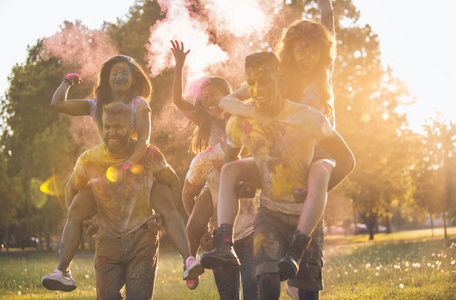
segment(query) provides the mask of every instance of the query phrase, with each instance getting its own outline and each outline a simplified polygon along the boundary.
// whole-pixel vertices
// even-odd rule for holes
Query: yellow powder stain
[[[272,187],[271,187],[274,194],[275,195],[282,195],[289,192],[293,189],[293,182],[289,176],[289,171],[281,164],[275,168],[276,169],[269,173],[272,181]]]

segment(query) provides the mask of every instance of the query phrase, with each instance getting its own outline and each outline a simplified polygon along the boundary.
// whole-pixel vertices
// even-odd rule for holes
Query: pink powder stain
[[[213,151],[215,146],[213,146],[207,149],[207,153],[209,153]]]
[[[251,126],[250,122],[247,121],[245,126],[244,128],[244,132],[248,134],[251,132]]]

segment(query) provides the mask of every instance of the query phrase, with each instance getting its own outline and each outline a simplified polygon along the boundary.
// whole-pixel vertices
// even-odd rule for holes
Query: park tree
[[[9,247],[10,233],[12,228],[18,224],[16,216],[17,217],[18,212],[24,204],[24,191],[18,176],[10,177],[7,173],[7,162],[2,152],[0,155],[0,207],[2,208],[0,211],[0,244],[4,243],[7,248]]]
[[[346,195],[352,198],[354,206],[363,222],[367,225],[371,240],[373,239],[379,216],[383,216],[389,219],[391,205],[403,201],[411,201],[412,182],[409,175],[410,167],[409,152],[413,150],[408,146],[408,136],[413,133],[408,130],[405,115],[398,112],[398,106],[407,104],[408,94],[407,87],[398,79],[392,76],[392,70],[382,65],[378,37],[367,24],[362,27],[357,24],[359,13],[350,1],[335,1],[334,6],[336,24],[337,56],[333,81],[335,97],[336,127],[351,147],[357,162],[356,168],[347,181],[344,187]]]
[[[424,133],[421,142],[421,147],[423,154],[423,158],[414,171],[414,175],[416,190],[415,194],[417,205],[428,212],[430,216],[432,225],[432,215],[436,213],[441,213],[444,220],[444,232],[445,238],[447,238],[446,223],[447,214],[456,211],[456,182],[455,177],[456,157],[455,153],[456,129],[456,124],[442,119],[438,117],[430,118],[424,128]]]
[[[8,163],[7,175],[11,178],[11,183],[18,183],[23,191],[21,198],[17,196],[17,201],[22,204],[18,207],[13,207],[6,205],[4,213],[14,218],[12,231],[18,235],[17,239],[23,239],[30,236],[50,236],[55,232],[56,224],[49,226],[44,225],[50,221],[60,222],[64,216],[60,205],[50,205],[51,209],[42,209],[51,204],[41,203],[44,196],[46,200],[51,197],[39,191],[40,184],[55,175],[61,181],[68,177],[68,172],[81,150],[80,146],[73,142],[69,134],[69,117],[60,116],[49,107],[52,94],[61,81],[64,70],[57,59],[44,60],[41,56],[42,41],[38,41],[36,45],[30,48],[26,63],[14,66],[10,80],[10,86],[5,98],[2,102],[2,114],[7,124],[1,138],[3,147],[2,154]],[[55,166],[58,161],[61,165]]]

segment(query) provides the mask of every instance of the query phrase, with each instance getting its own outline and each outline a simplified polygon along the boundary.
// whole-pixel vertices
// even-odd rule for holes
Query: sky
[[[454,90],[456,83],[456,49],[454,14],[456,10],[456,0],[352,0],[355,5],[361,13],[360,24],[368,23],[372,29],[379,37],[383,65],[393,68],[393,74],[407,84],[417,103],[404,109],[408,116],[408,120],[412,128],[418,131],[427,118],[436,116],[436,112],[442,113],[443,118],[456,122],[456,94]]]
[[[393,74],[407,84],[417,103],[403,108],[407,115],[412,128],[418,130],[428,117],[436,116],[437,111],[442,113],[443,117],[456,122],[456,94],[453,90],[456,80],[456,58],[456,41],[453,37],[454,24],[453,15],[456,10],[456,0],[352,0],[361,13],[360,24],[368,23],[379,37],[383,64],[393,69]],[[0,92],[1,96],[8,88],[7,76],[11,75],[11,69],[16,63],[23,64],[27,56],[27,46],[33,46],[39,39],[51,36],[57,32],[65,20],[70,21],[80,20],[91,29],[99,29],[104,21],[115,22],[117,18],[125,18],[129,8],[134,4],[134,0],[82,0],[64,3],[58,0],[0,0],[0,38],[2,42],[0,66]]]

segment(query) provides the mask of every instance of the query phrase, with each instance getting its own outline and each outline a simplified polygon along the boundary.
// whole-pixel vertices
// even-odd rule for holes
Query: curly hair
[[[153,91],[153,88],[149,79],[149,78],[139,64],[131,57],[123,55],[118,55],[111,58],[102,65],[98,74],[98,82],[92,93],[92,97],[97,99],[95,113],[97,126],[101,126],[103,109],[103,106],[111,102],[112,100],[112,91],[109,83],[109,79],[112,66],[118,63],[125,63],[129,65],[133,78],[133,82],[129,92],[132,99],[137,96],[141,96],[148,102],[150,102],[150,98]]]
[[[316,22],[306,20],[302,20],[292,23],[289,28],[285,30],[278,48],[278,55],[280,59],[281,70],[284,77],[284,83],[282,87],[282,96],[289,99],[297,102],[301,101],[302,94],[305,88],[302,83],[300,71],[296,68],[297,64],[294,55],[294,47],[297,41],[304,39],[317,43],[321,50],[321,56],[313,71],[314,77],[325,109],[325,113],[328,117],[332,115],[332,108],[331,103],[333,99],[333,93],[331,79],[332,68],[336,54],[335,39],[333,35],[322,25]]]

